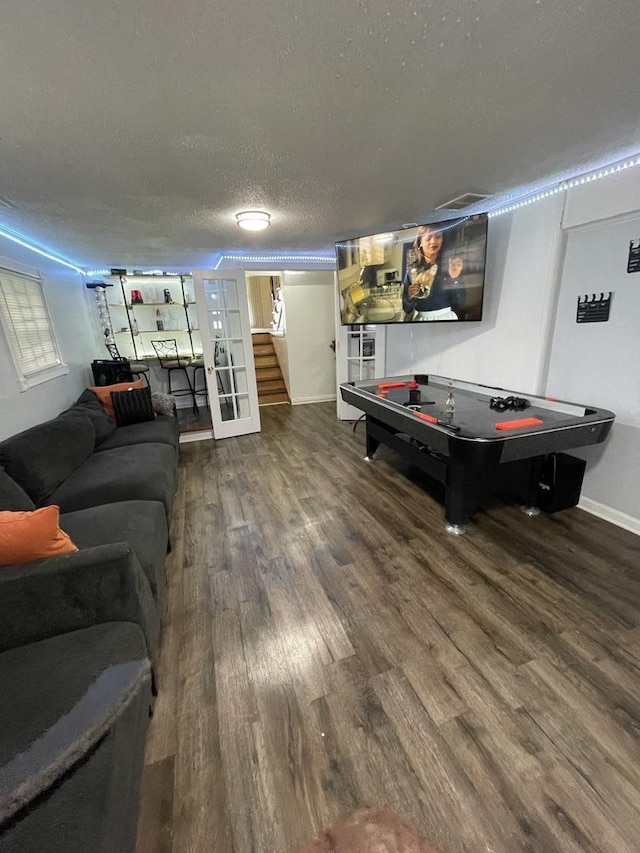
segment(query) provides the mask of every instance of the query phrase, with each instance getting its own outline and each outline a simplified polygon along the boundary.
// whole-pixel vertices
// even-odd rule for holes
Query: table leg
[[[536,517],[541,511],[537,506],[537,499],[544,457],[536,457],[531,460],[530,476],[527,489],[524,495],[524,501],[520,509],[529,517]]]
[[[449,460],[447,466],[447,475],[445,493],[445,515],[447,532],[456,535],[461,535],[465,533],[465,525],[475,508],[477,496],[483,480],[481,469],[468,464],[463,464],[454,460]]]
[[[364,457],[365,461],[372,461],[375,452],[380,445],[380,441],[376,438],[371,435],[369,429],[368,419],[367,418],[366,427],[366,456]]]

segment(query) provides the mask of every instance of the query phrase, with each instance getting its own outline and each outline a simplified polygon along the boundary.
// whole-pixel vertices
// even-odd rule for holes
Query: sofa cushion
[[[12,479],[0,465],[0,510],[19,511],[29,511],[35,509],[35,505],[21,486]]]
[[[176,450],[166,445],[151,443],[118,448],[95,453],[78,469],[71,474],[50,497],[50,502],[59,505],[63,513],[94,506],[133,499],[162,501],[168,515],[172,504],[175,490],[176,464]]]
[[[52,420],[36,426],[7,439],[0,444],[0,461],[11,478],[17,482],[37,505],[43,504],[59,485],[87,460],[92,453],[95,445],[95,430],[90,419],[80,411],[67,411]]]
[[[162,415],[158,415],[153,421],[143,422],[123,427],[118,427],[111,436],[107,439],[96,449],[100,452],[124,446],[148,443],[154,443],[165,444],[174,448],[178,448],[179,440],[179,426],[176,418]]]
[[[86,853],[90,851],[132,851],[135,846],[137,809],[152,695],[150,666],[146,656],[144,638],[138,626],[126,623],[111,623],[68,633],[0,654],[0,677],[3,688],[0,724],[3,735],[0,750],[0,847],[4,853],[63,850],[67,853]]]
[[[67,533],[59,528],[59,508],[55,506],[48,506],[32,511],[0,511],[0,566],[18,565],[52,556],[73,552],[79,550]]]
[[[164,507],[161,502],[131,500],[94,507],[66,513],[61,516],[60,524],[80,549],[116,542],[126,542],[130,544],[149,582],[153,595],[157,602],[164,603],[166,586],[165,562],[168,542],[168,534]]]
[[[96,447],[104,441],[117,429],[116,425],[109,417],[96,394],[88,388],[83,393],[74,404],[69,411],[79,410],[88,416],[92,422],[96,433]]]
[[[111,400],[114,411],[117,426],[125,426],[141,422],[154,421],[155,415],[152,404],[150,388],[148,386],[140,389],[132,389],[111,393]]]
[[[110,419],[115,423],[115,414],[111,399],[111,393],[131,389],[140,389],[144,387],[144,383],[142,379],[131,382],[117,383],[106,386],[91,386],[90,390],[96,394]]]
[[[144,660],[147,656],[145,640],[139,627],[131,623],[110,622],[47,639],[2,653],[0,657],[0,671],[3,677],[4,700],[0,708],[0,715],[5,725],[2,730],[12,736],[0,739],[0,763],[5,764],[16,754],[27,754],[34,741],[34,732],[45,734],[62,716],[67,715],[73,704],[81,700],[98,673],[118,663],[129,660]]]

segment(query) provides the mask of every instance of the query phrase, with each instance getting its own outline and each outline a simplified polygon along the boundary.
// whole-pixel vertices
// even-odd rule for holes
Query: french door
[[[341,383],[352,381],[364,381],[385,376],[386,325],[366,325],[342,326],[338,325],[338,333],[336,359],[338,387]],[[342,420],[356,420],[362,416],[361,411],[342,401],[339,386],[337,392],[337,408],[338,418]]]
[[[203,270],[192,272],[202,338],[203,354],[212,420],[214,439],[221,439],[260,431],[260,419],[245,276],[242,270]]]

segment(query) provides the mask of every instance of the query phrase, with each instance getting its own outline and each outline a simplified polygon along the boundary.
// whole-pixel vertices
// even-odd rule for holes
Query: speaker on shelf
[[[93,361],[91,365],[95,386],[105,386],[125,382],[133,382],[133,376],[131,372],[130,363],[127,359],[107,360],[100,360],[98,359]]]

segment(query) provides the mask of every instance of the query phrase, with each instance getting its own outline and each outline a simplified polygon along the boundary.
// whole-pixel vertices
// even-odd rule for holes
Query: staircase
[[[275,351],[271,341],[270,333],[253,333],[252,338],[253,351],[256,374],[259,406],[276,403],[288,403],[289,399]]]

